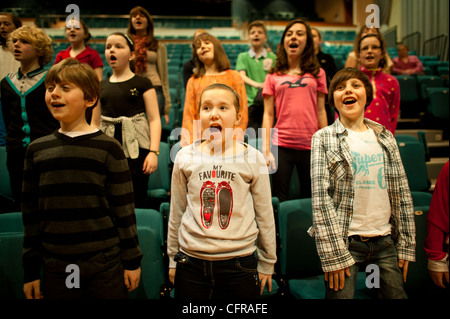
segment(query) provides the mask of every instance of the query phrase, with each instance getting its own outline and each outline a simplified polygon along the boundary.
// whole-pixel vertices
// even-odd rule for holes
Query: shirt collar
[[[255,51],[251,48],[250,49],[248,52],[251,58],[254,58],[256,55]],[[267,51],[264,47],[261,55],[261,57],[262,57],[266,58],[267,54]]]
[[[361,66],[360,69],[361,71],[367,75],[374,75],[379,73],[382,72],[382,68],[380,67],[373,69],[367,69]]]
[[[17,74],[18,79],[20,79],[25,76],[30,77],[30,78],[44,71],[45,71],[43,67],[40,67],[36,69],[25,74],[22,73],[20,67]]]
[[[385,127],[378,123],[366,118],[364,118],[364,123],[370,128],[377,134],[381,134],[382,133],[386,130]],[[347,135],[347,130],[344,126],[340,121],[339,119],[336,119],[334,124],[335,126],[336,132],[337,134],[341,134],[346,133]]]

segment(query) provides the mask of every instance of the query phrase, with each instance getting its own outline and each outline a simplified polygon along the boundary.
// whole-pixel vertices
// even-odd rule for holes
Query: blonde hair
[[[25,25],[11,32],[10,36],[8,40],[8,47],[13,51],[13,44],[16,40],[20,40],[28,43],[32,45],[36,52],[39,57],[39,64],[42,68],[44,66],[52,60],[53,51],[52,46],[52,41],[50,37],[42,30],[36,27],[32,27]]]

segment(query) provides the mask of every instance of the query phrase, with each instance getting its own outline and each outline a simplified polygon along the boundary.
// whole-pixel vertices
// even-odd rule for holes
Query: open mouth
[[[65,105],[59,102],[53,102],[51,103],[52,107],[57,108],[59,108],[65,106]]]
[[[289,46],[289,48],[298,48],[299,46],[299,44],[297,43],[291,43]]]
[[[110,56],[110,61],[112,62],[117,61],[117,57],[116,57],[113,55]]]
[[[350,105],[356,103],[356,99],[352,98],[346,98],[345,100],[344,98],[343,104],[346,105]]]
[[[210,127],[210,132],[213,133],[220,133],[222,131],[222,127],[218,124],[212,124]]]

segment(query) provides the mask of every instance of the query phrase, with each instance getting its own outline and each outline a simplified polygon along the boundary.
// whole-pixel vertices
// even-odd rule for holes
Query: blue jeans
[[[257,269],[257,259],[254,254],[244,257],[238,257],[226,260],[216,261],[209,261],[190,257],[183,253],[179,252],[175,258],[177,262],[175,281],[175,299],[216,299],[220,300],[227,299],[257,299],[260,295],[260,284]]]
[[[326,299],[353,299],[357,277],[358,268],[362,265],[366,265],[373,264],[379,266],[380,282],[380,287],[371,289],[376,289],[379,298],[388,299],[407,299],[404,287],[402,272],[398,266],[398,262],[397,251],[394,243],[390,235],[373,238],[367,241],[362,241],[353,237],[349,237],[349,250],[356,263],[350,267],[351,276],[345,279],[344,288],[340,290],[336,291],[329,288],[328,282],[325,282],[326,288]]]

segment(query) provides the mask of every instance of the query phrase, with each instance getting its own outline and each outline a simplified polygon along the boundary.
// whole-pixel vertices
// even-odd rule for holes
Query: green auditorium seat
[[[134,291],[130,293],[130,299],[160,299],[162,289],[165,283],[165,274],[166,270],[164,266],[164,253],[163,249],[164,245],[163,224],[162,216],[159,211],[152,209],[136,209],[136,215],[137,229],[140,247],[143,253],[143,258],[141,264],[141,280],[138,287]]]
[[[419,88],[421,95],[422,100],[426,100],[427,98],[426,88],[433,87],[443,87],[444,82],[442,78],[438,76],[434,75],[417,75],[417,79]]]
[[[149,178],[147,195],[150,200],[154,199],[158,199],[163,201],[169,199],[170,187],[170,174],[169,170],[170,160],[170,154],[169,145],[165,142],[160,142],[159,154],[158,159],[158,168],[155,172],[151,174]],[[157,206],[159,207],[160,202]]]
[[[395,76],[399,83],[401,96],[401,102],[414,102],[418,101],[419,97],[417,87],[417,80],[414,76],[406,75],[397,75]]]
[[[427,175],[426,158],[425,150],[423,145],[416,139],[412,140],[413,139],[408,140],[399,138],[397,142],[401,158],[408,180],[409,186],[411,191],[428,191],[430,186]]]
[[[7,156],[6,151],[6,147],[4,146],[0,146],[0,197],[4,199],[7,202],[12,202],[13,197],[12,196],[12,192],[10,186],[10,182],[9,173],[6,164],[6,160]]]
[[[424,248],[425,239],[427,235],[427,230],[426,226],[427,220],[427,216],[432,196],[429,192],[412,192],[411,194],[413,199],[414,207],[414,214],[416,234],[416,262],[409,263],[407,280],[405,284],[405,289],[408,295],[411,299],[415,299],[417,297],[422,298],[429,289],[433,285],[429,276],[427,268],[428,261],[425,252]]]
[[[24,299],[25,297],[23,291],[23,277],[22,258],[23,236],[23,232],[7,232],[3,233],[0,233],[0,299]]]
[[[440,88],[436,87],[434,88],[428,88],[426,89],[429,100],[428,112],[435,118],[443,120],[449,120],[449,89],[445,87]]]
[[[292,296],[298,299],[323,299],[325,295],[324,276],[316,247],[314,238],[310,237],[307,231],[312,224],[312,203],[310,198],[305,199],[288,200],[280,203],[278,207],[278,225],[280,240],[280,250],[279,254],[280,274],[283,279],[284,284],[287,285],[288,291]],[[368,299],[370,295],[369,290],[365,285],[365,272],[359,272],[357,283],[355,289],[355,299]]]
[[[23,274],[22,259],[23,237],[24,239],[23,231],[22,214],[19,212],[8,213],[0,214],[0,300],[5,299],[24,299],[25,297],[23,293]]]
[[[0,233],[13,232],[22,232],[24,231],[22,219],[22,213],[20,212],[7,212],[9,213],[0,214]]]

